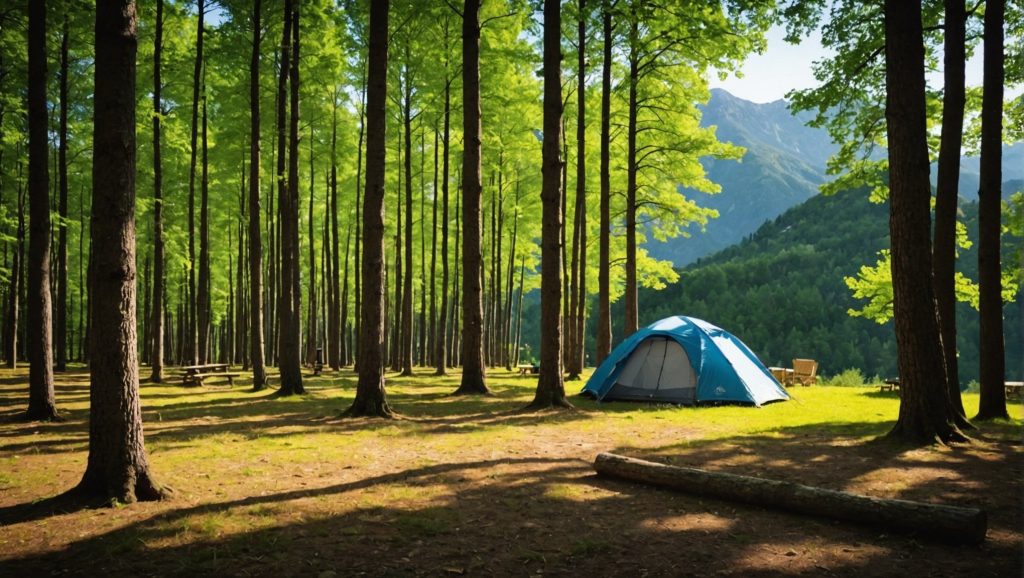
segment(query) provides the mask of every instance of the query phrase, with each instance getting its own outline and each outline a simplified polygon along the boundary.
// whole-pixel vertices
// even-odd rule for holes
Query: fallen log
[[[845,520],[928,536],[948,542],[977,544],[984,540],[987,527],[987,517],[985,511],[975,508],[932,504],[903,500],[877,498],[818,488],[785,481],[773,480],[673,466],[602,452],[595,460],[594,468],[599,475],[649,484],[689,493],[836,519]]]

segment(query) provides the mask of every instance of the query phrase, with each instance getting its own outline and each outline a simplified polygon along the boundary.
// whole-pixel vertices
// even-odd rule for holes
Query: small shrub
[[[854,368],[848,368],[826,380],[824,384],[832,386],[853,387],[861,386],[865,385],[865,379],[860,369]]]

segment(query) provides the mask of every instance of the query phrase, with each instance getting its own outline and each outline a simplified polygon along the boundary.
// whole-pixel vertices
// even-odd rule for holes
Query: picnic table
[[[519,371],[519,375],[535,374],[539,374],[539,365],[535,364],[520,364],[516,366]]]
[[[1012,397],[1017,397],[1018,399],[1022,397],[1022,393],[1024,393],[1024,381],[1005,381],[1005,392],[1007,398]]]
[[[898,390],[900,386],[900,379],[897,377],[891,378],[885,380],[883,384],[880,385],[880,392],[890,391],[890,392]]]
[[[182,367],[184,372],[182,381],[182,385],[187,386],[203,386],[206,379],[213,378],[226,378],[229,386],[233,386],[233,379],[242,375],[239,373],[228,372],[229,364],[223,363],[208,364],[187,366]]]
[[[795,372],[793,368],[777,367],[769,367],[769,370],[778,382],[784,386],[790,384],[793,380]]]

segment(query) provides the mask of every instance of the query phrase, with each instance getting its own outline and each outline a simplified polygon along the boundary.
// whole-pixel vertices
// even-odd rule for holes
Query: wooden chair
[[[818,367],[818,363],[814,360],[808,359],[793,359],[793,368],[794,372],[791,378],[791,383],[799,383],[804,386],[809,386],[816,383],[816,375]]]

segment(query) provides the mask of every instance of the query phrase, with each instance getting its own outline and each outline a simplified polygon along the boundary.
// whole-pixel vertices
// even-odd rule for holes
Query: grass
[[[757,408],[739,406],[695,407],[598,402],[573,396],[577,411],[519,413],[532,398],[535,379],[494,370],[487,378],[494,397],[451,397],[460,376],[438,378],[388,376],[388,395],[402,420],[348,420],[337,417],[353,400],[355,376],[350,372],[305,379],[309,395],[287,399],[250,391],[247,384],[185,389],[171,383],[141,386],[146,442],[154,475],[177,491],[174,500],[119,508],[25,516],[25,507],[73,487],[84,470],[88,440],[88,376],[81,370],[58,375],[57,399],[68,421],[51,424],[27,424],[10,421],[24,406],[25,372],[0,370],[0,566],[0,573],[101,572],[110,575],[220,573],[297,575],[335,571],[340,574],[449,573],[505,574],[532,571],[602,575],[676,574],[688,557],[712,571],[813,573],[818,565],[860,573],[875,566],[896,571],[890,560],[916,542],[912,538],[878,539],[879,532],[602,480],[593,476],[589,464],[599,451],[614,451],[665,462],[788,480],[879,496],[984,506],[991,511],[992,529],[986,554],[915,545],[906,560],[952,572],[982,567],[998,572],[1020,566],[1022,449],[1021,404],[1011,405],[1011,421],[982,424],[978,444],[958,449],[910,448],[874,441],[892,426],[898,411],[898,394],[879,392],[877,386],[822,386],[793,388],[793,400]],[[815,560],[770,554],[789,550],[821,552]],[[978,394],[966,393],[963,400],[969,411],[977,408]],[[680,554],[679,539],[695,545]],[[573,395],[586,381],[567,384]],[[871,544],[870,554],[849,544]],[[624,562],[620,552],[636,551]]]

